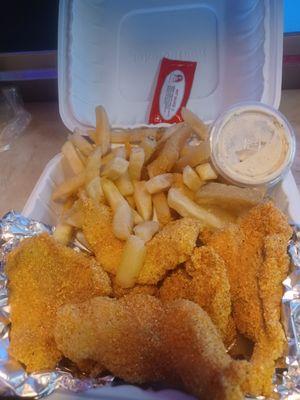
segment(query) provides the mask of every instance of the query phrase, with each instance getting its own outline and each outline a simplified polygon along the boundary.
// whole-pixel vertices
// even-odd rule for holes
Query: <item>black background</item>
[[[0,52],[36,51],[47,50],[53,50],[57,48],[57,33],[58,11],[58,0],[0,0]]]

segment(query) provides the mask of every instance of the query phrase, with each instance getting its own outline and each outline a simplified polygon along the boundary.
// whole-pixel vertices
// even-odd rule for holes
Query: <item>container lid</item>
[[[58,67],[59,101],[60,114],[66,126],[71,130],[77,127],[84,129],[95,125],[95,107],[101,104],[106,108],[112,125],[116,127],[129,127],[147,124],[155,83],[160,61],[163,57],[198,62],[193,86],[187,106],[204,120],[208,122],[216,118],[219,113],[234,103],[242,101],[260,101],[275,107],[279,106],[281,90],[282,48],[283,33],[282,22],[282,1],[258,0],[118,0],[61,0],[59,15]]]

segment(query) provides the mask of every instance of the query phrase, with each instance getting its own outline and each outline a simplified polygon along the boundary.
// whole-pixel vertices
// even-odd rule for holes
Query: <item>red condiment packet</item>
[[[153,100],[149,118],[149,123],[154,124],[165,122],[168,123],[176,123],[182,121],[181,110],[182,107],[186,106],[192,86],[197,62],[174,60],[163,58],[161,64],[156,87]]]

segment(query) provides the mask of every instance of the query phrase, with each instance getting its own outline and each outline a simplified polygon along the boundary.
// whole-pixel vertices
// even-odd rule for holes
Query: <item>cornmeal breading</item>
[[[138,278],[138,283],[150,285],[155,284],[164,278],[165,275],[168,271],[176,268],[178,264],[185,262],[192,253],[196,245],[196,241],[199,234],[201,224],[197,221],[190,218],[183,218],[172,222],[171,222],[164,226],[161,231],[156,234],[146,245],[147,250],[145,261]]]
[[[139,383],[157,381],[163,378],[156,362],[159,353],[160,343],[158,332],[158,327],[162,313],[162,308],[158,299],[148,295],[129,295],[118,300],[102,297],[96,297],[83,303],[65,305],[58,310],[57,322],[55,330],[56,343],[64,355],[79,365],[86,360],[94,360],[115,375],[132,383]]]
[[[243,400],[244,396],[241,386],[244,381],[247,368],[247,363],[243,361],[233,361],[227,353],[218,333],[207,313],[196,304],[187,300],[178,300],[166,304],[165,316],[164,316],[161,335],[164,352],[164,357],[168,362],[168,369],[183,386],[187,391],[202,400]]]
[[[217,331],[206,312],[196,304],[186,300],[179,300],[163,304],[156,298],[148,295],[128,295],[119,300],[99,297],[77,304],[64,305],[58,311],[57,323],[55,329],[55,339],[59,348],[63,354],[78,364],[88,360],[95,361],[114,374],[132,383],[163,381],[176,383],[188,392],[204,400],[244,400],[241,386],[245,378],[246,369],[243,362],[235,361],[228,355]]]
[[[111,209],[106,205],[101,203],[97,204],[91,200],[85,200],[83,204],[83,232],[89,245],[95,254],[96,258],[105,271],[115,275],[120,262],[125,243],[115,237],[112,227],[112,223],[113,215]]]
[[[6,269],[9,280],[9,290],[11,311],[10,354],[26,365],[27,371],[37,371],[43,369],[54,368],[62,356],[56,346],[53,335],[53,328],[58,307],[66,303],[74,301],[84,301],[96,295],[111,295],[111,287],[109,277],[93,259],[57,243],[53,238],[46,234],[24,240],[14,251],[9,254]]]
[[[160,296],[163,301],[168,301],[182,298],[193,301],[198,304],[207,312],[218,329],[223,341],[226,345],[230,345],[234,339],[234,324],[231,315],[231,307],[230,288],[224,261],[211,247],[203,246],[195,249],[190,259],[186,262],[185,267],[174,272],[164,280],[159,292]]]
[[[292,232],[286,218],[272,203],[269,202],[256,206],[240,219],[238,226],[231,226],[207,236],[206,244],[211,245],[224,260],[226,265],[229,279],[233,306],[233,315],[238,331],[254,342],[254,350],[250,363],[246,389],[249,393],[259,395],[263,394],[269,396],[272,390],[272,375],[274,371],[275,362],[282,354],[285,341],[283,330],[280,321],[280,306],[282,294],[282,281],[287,274],[289,263],[286,247]]]

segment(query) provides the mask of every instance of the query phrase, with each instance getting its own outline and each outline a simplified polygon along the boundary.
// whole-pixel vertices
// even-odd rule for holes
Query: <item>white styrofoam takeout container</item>
[[[279,107],[281,90],[282,48],[282,0],[275,0],[102,0],[60,0],[58,65],[59,79],[59,106],[61,116],[66,126],[72,131],[76,126],[84,130],[95,125],[94,108],[100,104],[104,105],[113,126],[123,127],[145,125],[151,104],[154,86],[160,60],[163,56],[175,59],[198,61],[193,87],[187,106],[207,122],[214,120],[223,109],[239,101],[261,101],[275,107]],[[24,215],[51,224],[56,224],[60,206],[52,202],[51,194],[56,185],[64,180],[64,172],[60,154],[49,162],[36,185],[23,210]],[[148,392],[127,385],[122,387],[97,389],[81,395],[57,393],[52,395],[51,399],[89,398],[110,399],[138,399],[142,400],[163,399],[186,399],[191,397],[174,391]],[[273,196],[278,206],[286,210],[291,222],[300,222],[300,196],[293,177],[290,172],[281,184],[274,189]]]
[[[74,127],[84,128],[95,125],[94,108],[101,103],[106,108],[113,126],[133,126],[147,123],[148,115],[160,61],[163,56],[171,58],[198,62],[188,107],[206,121],[211,121],[225,108],[239,101],[254,100],[278,107],[281,93],[282,45],[282,0],[277,0],[123,0],[60,0],[58,65],[59,85],[59,103],[61,116],[66,126],[73,131]]]

